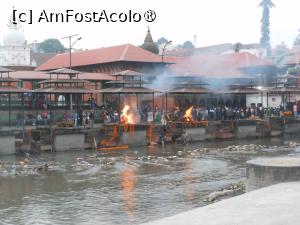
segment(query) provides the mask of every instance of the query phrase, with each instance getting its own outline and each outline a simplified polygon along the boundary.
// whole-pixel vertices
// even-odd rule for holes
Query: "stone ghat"
[[[300,182],[292,182],[290,183],[284,183],[278,184],[250,192],[203,207],[189,211],[170,217],[151,222],[145,223],[142,225],[221,225],[231,225],[235,224],[250,225],[256,224],[265,225],[269,224],[276,225],[298,225],[300,217],[299,213],[300,201]]]
[[[19,129],[18,130],[2,131],[0,138],[4,144],[0,146],[0,154],[14,154],[20,151],[60,151],[80,149],[96,149],[101,141],[109,146],[123,146],[134,147],[145,146],[155,144],[166,144],[170,143],[185,144],[195,142],[216,140],[219,139],[243,139],[293,135],[300,133],[300,120],[291,118],[288,119],[272,118],[269,120],[249,120],[227,121],[210,121],[206,123],[190,123],[174,122],[166,127],[155,124],[140,124],[128,125],[108,124],[99,126],[92,128],[87,127],[65,128],[52,127],[34,128],[36,127],[27,128],[23,131]]]

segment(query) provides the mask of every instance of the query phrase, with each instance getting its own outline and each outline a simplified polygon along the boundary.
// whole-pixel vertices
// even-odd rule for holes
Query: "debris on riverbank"
[[[229,197],[231,197],[245,193],[245,183],[243,182],[238,182],[240,183],[230,185],[229,187],[224,188],[219,191],[216,191],[211,193],[205,197],[203,201],[208,203],[212,203],[213,202],[218,201],[224,198],[224,196]]]

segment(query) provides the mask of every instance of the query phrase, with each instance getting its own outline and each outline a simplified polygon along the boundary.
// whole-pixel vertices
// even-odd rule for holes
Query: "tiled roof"
[[[14,70],[8,68],[2,67],[0,67],[0,73],[4,73],[13,72]]]
[[[40,71],[15,71],[17,72],[12,72],[10,73],[10,77],[17,79],[24,80],[42,80],[49,79],[50,77],[50,75],[44,72]],[[111,75],[103,73],[80,73],[82,74],[78,74],[78,79],[80,79],[92,81],[98,81],[105,80],[107,81],[116,79],[115,78],[115,77]],[[65,78],[61,75],[60,75],[60,78]],[[52,75],[52,77],[55,77],[57,75]],[[67,74],[65,77],[66,78],[68,78]]]
[[[250,53],[244,52],[242,53],[237,53],[224,55],[220,56],[222,59],[226,60],[230,60],[234,62],[235,66],[239,68],[252,67],[270,66],[274,66],[270,61],[263,59],[252,54]]]
[[[176,75],[185,76],[189,76],[216,77],[221,77],[233,78],[246,77],[246,75],[239,69],[244,68],[255,67],[274,66],[268,61],[260,58],[252,54],[248,53],[237,53],[233,54],[212,56],[183,57],[165,57],[165,61],[175,63],[169,66],[170,72]]]
[[[51,58],[55,56],[57,54],[55,53],[37,53],[33,51],[30,51],[30,55],[31,61],[35,61],[37,67],[38,66],[39,66],[47,61]]]
[[[72,75],[76,75],[82,73],[82,72],[75,70],[67,68],[61,68],[53,70],[52,70],[46,73],[51,74],[59,74]]]
[[[157,63],[161,63],[161,57],[143,49],[130,44],[124,44],[126,45],[121,45],[90,50],[80,52],[76,52],[72,53],[72,67],[76,67],[81,66],[99,64],[112,62],[123,61],[146,62]],[[68,52],[63,54],[58,54],[43,64],[36,68],[37,71],[50,70],[56,69],[69,66],[69,56]]]
[[[298,64],[299,66],[300,60],[300,52],[296,52],[285,56],[286,59],[285,60],[284,64],[289,65],[296,65]]]
[[[126,70],[124,71],[118,72],[113,74],[113,75],[118,76],[140,76],[141,74],[141,73],[131,70]]]
[[[34,92],[37,93],[73,93],[71,94],[75,93],[86,94],[96,93],[96,90],[87,88],[85,87],[51,87],[49,88],[43,88],[35,89]]]
[[[31,90],[25,89],[14,86],[1,86],[0,89],[0,93],[28,93],[33,91]]]
[[[100,93],[133,93],[131,94],[140,93],[161,93],[160,91],[144,87],[121,87],[117,88],[108,88],[97,91]]]

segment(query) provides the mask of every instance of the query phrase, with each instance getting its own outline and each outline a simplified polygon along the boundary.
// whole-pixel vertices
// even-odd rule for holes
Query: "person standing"
[[[89,115],[90,123],[92,129],[94,125],[94,114],[92,110]]]
[[[293,111],[295,119],[296,118],[298,117],[298,107],[296,103],[293,105]]]

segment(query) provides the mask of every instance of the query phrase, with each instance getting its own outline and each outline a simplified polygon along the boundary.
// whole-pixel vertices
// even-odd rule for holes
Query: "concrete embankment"
[[[288,157],[274,157],[270,158],[260,158],[251,160],[247,162],[247,180],[246,191],[250,191],[278,183],[283,182],[300,181],[300,158]]]
[[[289,183],[284,183],[278,184],[253,191],[247,193],[242,195],[218,202],[204,207],[199,208],[166,218],[143,224],[144,225],[251,225],[255,224],[264,225],[298,225],[300,220],[299,207],[300,209],[300,182],[293,182]]]
[[[129,125],[107,124],[106,125],[100,124],[93,128],[85,127],[63,128],[53,127],[37,127],[25,128],[25,130],[20,129],[5,131],[0,137],[5,136],[4,144],[0,146],[0,154],[13,154],[19,151],[31,151],[40,152],[48,150],[55,151],[63,151],[71,149],[89,149],[97,147],[98,143],[103,143],[110,146],[123,146],[125,145],[130,147],[145,146],[152,143],[159,143],[163,140],[166,143],[187,143],[220,139],[236,139],[257,138],[292,135],[297,135],[300,131],[300,120],[292,118],[272,118],[268,120],[248,120],[226,121],[202,121],[188,123],[178,122],[172,123],[165,128],[158,124],[139,124]]]

